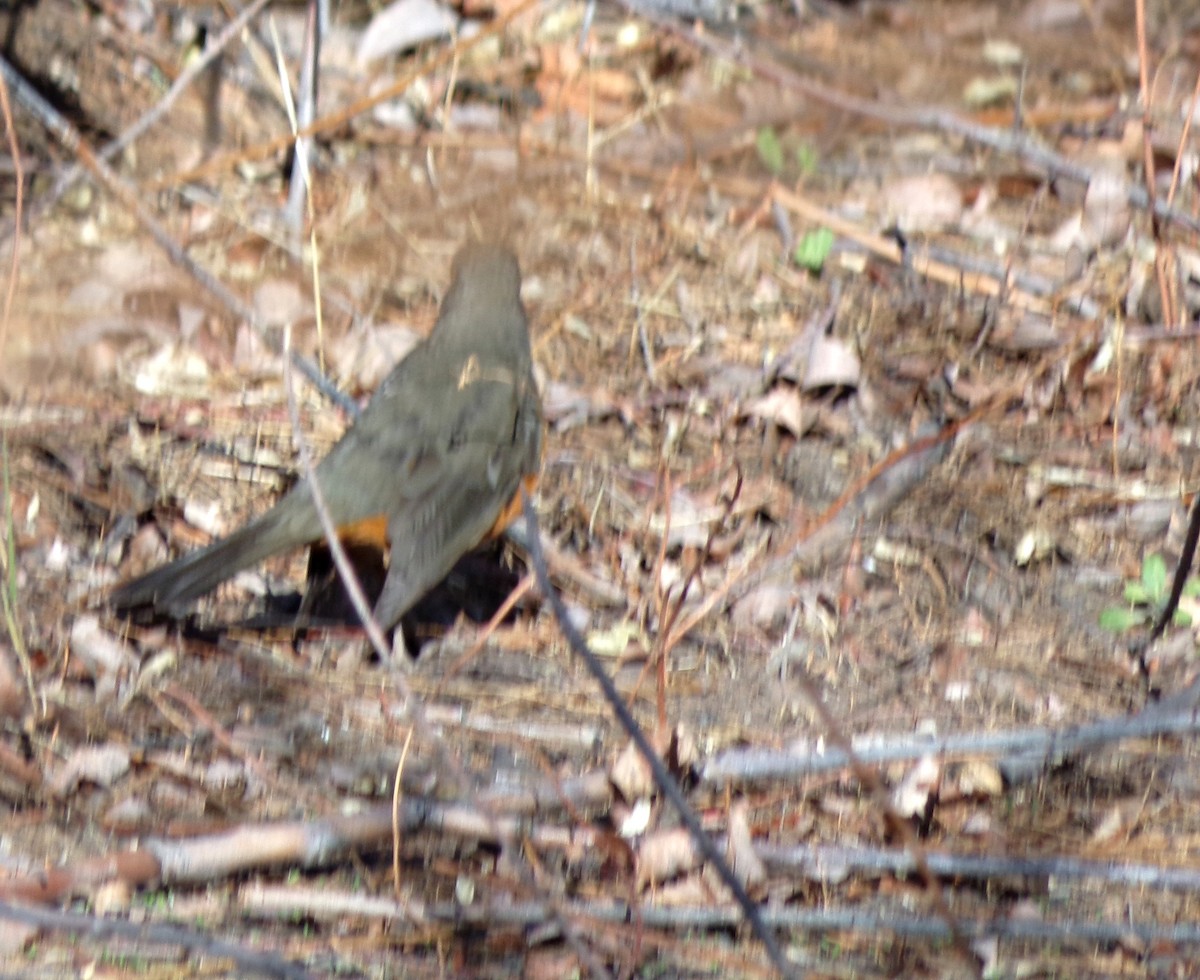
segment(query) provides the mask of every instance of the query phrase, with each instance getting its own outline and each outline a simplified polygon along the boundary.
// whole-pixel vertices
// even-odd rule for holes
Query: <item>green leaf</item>
[[[1102,611],[1099,621],[1102,628],[1116,633],[1123,632],[1140,625],[1145,621],[1145,617],[1135,610],[1115,607],[1109,607]]]
[[[784,152],[782,144],[774,129],[767,126],[758,131],[756,139],[756,147],[760,160],[773,175],[777,176],[782,172],[784,163]]]
[[[1145,605],[1150,603],[1152,598],[1145,586],[1139,581],[1130,580],[1126,582],[1123,594],[1126,601],[1134,605]]]
[[[801,174],[807,176],[816,172],[819,164],[819,157],[816,149],[810,142],[802,142],[795,150],[796,164]]]
[[[1192,617],[1190,613],[1182,609],[1177,608],[1174,613],[1172,620],[1173,625],[1188,627],[1192,626]]]
[[[1200,579],[1193,577],[1186,580],[1183,590],[1183,595],[1189,597],[1195,597],[1200,596]]]
[[[1156,602],[1166,597],[1167,589],[1167,573],[1165,559],[1159,554],[1155,553],[1150,555],[1144,560],[1142,572],[1142,582],[1146,588],[1152,600]]]
[[[834,236],[831,230],[824,228],[819,228],[805,234],[796,246],[793,257],[797,265],[814,273],[819,273],[828,257],[834,241]]]

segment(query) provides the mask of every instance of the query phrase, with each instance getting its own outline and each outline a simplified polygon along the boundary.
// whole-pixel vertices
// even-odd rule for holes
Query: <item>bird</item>
[[[389,372],[358,418],[311,473],[341,539],[347,543],[386,546],[389,564],[372,614],[382,629],[393,630],[405,613],[448,574],[460,557],[503,531],[519,512],[522,486],[531,493],[540,468],[543,424],[541,404],[534,375],[528,320],[520,298],[521,273],[516,255],[505,244],[470,241],[453,258],[451,281],[432,331]],[[309,480],[301,480],[267,511],[230,535],[116,587],[109,596],[112,606],[122,614],[142,609],[174,615],[233,575],[270,557],[325,539]]]

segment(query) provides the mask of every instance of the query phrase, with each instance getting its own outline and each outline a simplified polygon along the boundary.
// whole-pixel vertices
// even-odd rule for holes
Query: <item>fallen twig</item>
[[[1169,735],[1190,735],[1200,732],[1200,716],[1189,706],[1162,712],[1156,705],[1132,717],[1123,716],[1060,729],[1018,729],[996,732],[977,732],[943,736],[872,734],[852,739],[854,755],[866,764],[918,759],[930,754],[950,758],[1008,755],[1001,764],[1008,779],[1020,778],[1060,762],[1067,755],[1129,739]],[[804,743],[781,749],[747,748],[731,749],[706,762],[701,772],[701,781],[715,786],[780,779],[784,780],[848,767],[850,758],[841,749]]]
[[[190,954],[229,960],[237,965],[239,973],[299,980],[313,976],[306,969],[275,954],[228,942],[198,931],[179,926],[154,923],[135,923],[125,920],[78,913],[22,906],[0,901],[0,919],[86,936],[94,940],[123,940],[136,943],[184,947]]]

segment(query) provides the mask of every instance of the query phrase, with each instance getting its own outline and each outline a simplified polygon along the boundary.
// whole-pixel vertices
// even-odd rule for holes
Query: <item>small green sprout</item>
[[[1146,625],[1154,621],[1169,597],[1170,585],[1165,559],[1159,554],[1151,554],[1144,559],[1140,579],[1129,580],[1125,583],[1124,596],[1127,606],[1105,608],[1100,617],[1100,627],[1119,633]],[[1185,598],[1192,599],[1200,595],[1200,579],[1193,577],[1186,581],[1183,592]],[[1186,627],[1192,625],[1192,614],[1180,607],[1175,611],[1172,621],[1174,625]]]

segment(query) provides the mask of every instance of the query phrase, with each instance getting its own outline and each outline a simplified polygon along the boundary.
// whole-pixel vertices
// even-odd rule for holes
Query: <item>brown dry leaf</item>
[[[1022,28],[1037,33],[1049,30],[1060,30],[1076,24],[1085,22],[1090,15],[1091,6],[1083,0],[1030,0],[1019,16],[1017,22]]]
[[[798,438],[804,435],[812,425],[813,419],[810,412],[806,420],[805,415],[803,398],[798,389],[789,384],[779,384],[765,395],[753,400],[743,407],[740,418],[753,418],[782,428]]]
[[[999,936],[984,936],[972,940],[969,947],[979,961],[981,976],[997,976],[1002,974],[999,968],[1000,951]]]
[[[81,342],[77,354],[77,363],[87,379],[99,383],[107,383],[119,378],[121,358],[119,346],[115,341],[103,338]],[[89,325],[85,325],[83,332],[88,332]],[[165,336],[156,339],[165,340]]]
[[[140,238],[110,243],[104,248],[96,265],[96,275],[102,280],[109,283],[123,293],[132,290],[143,290],[168,284],[174,280],[170,264],[163,253],[155,249],[148,249]]]
[[[182,508],[184,520],[191,527],[201,530],[211,537],[220,537],[231,530],[223,505],[215,500],[189,498],[183,501]]]
[[[210,389],[210,379],[208,365],[202,356],[193,350],[174,344],[170,344],[161,348],[150,357],[142,361],[133,376],[133,385],[138,392],[147,395],[156,396],[186,397],[206,394]]]
[[[541,389],[544,418],[559,431],[565,431],[588,422],[618,414],[618,405],[611,395],[596,389],[588,391],[561,381],[549,380]]]
[[[500,106],[474,102],[454,102],[449,109],[447,126],[452,129],[497,132],[501,129],[504,117]],[[493,171],[510,173],[516,170],[516,157],[506,149],[496,149],[485,157],[480,157],[480,163],[487,163]]]
[[[721,901],[728,901],[730,897],[722,882],[714,877],[702,874],[692,874],[681,880],[670,883],[655,890],[654,895],[655,904],[660,906],[685,908],[694,907],[707,907]]]
[[[648,799],[643,798],[637,801],[630,807],[618,800],[613,803],[610,809],[610,819],[619,838],[626,840],[633,838],[641,837],[648,829],[652,813],[651,803]]]
[[[168,559],[168,550],[156,525],[148,524],[140,528],[130,541],[127,551],[128,568],[132,570],[146,569]]]
[[[82,783],[90,783],[103,787],[110,787],[125,775],[131,769],[131,758],[129,750],[125,747],[110,743],[105,745],[88,746],[77,749],[65,759],[48,781],[48,785],[55,796],[64,797]]]
[[[728,821],[728,829],[727,858],[734,872],[752,898],[761,897],[765,891],[767,876],[766,867],[755,850],[748,820],[749,807],[744,800],[739,800],[730,807]]]
[[[81,616],[72,624],[69,636],[72,656],[83,666],[96,684],[96,691],[98,699],[111,694],[121,678],[128,675],[137,666],[137,657],[130,646],[102,628],[97,616],[89,614]]]
[[[1098,822],[1091,836],[1092,843],[1099,844],[1110,842],[1120,834],[1128,830],[1127,815],[1128,803],[1119,803],[1110,807]]]
[[[991,106],[1009,104],[1018,92],[1018,79],[1013,73],[997,73],[995,74],[974,76],[964,87],[962,97],[963,102],[968,108],[981,109]]]
[[[630,741],[614,763],[609,773],[610,780],[626,801],[632,801],[650,796],[655,788],[653,779],[648,763],[635,745]]]
[[[238,327],[235,338],[231,366],[241,374],[262,377],[277,377],[280,373],[280,356],[265,343],[262,333],[243,323]]]
[[[20,718],[25,706],[25,687],[21,681],[15,653],[7,643],[0,643],[0,718],[15,720]]]
[[[498,18],[504,17],[523,5],[523,0],[463,0],[461,7],[465,17],[481,17],[491,10]]]
[[[1172,244],[1184,280],[1191,283],[1200,282],[1200,252],[1193,248],[1187,247],[1182,243]]]
[[[972,375],[962,372],[950,378],[950,388],[955,397],[971,408],[997,400],[1000,394],[1009,389],[1010,381],[1004,377],[984,378],[980,375]]]
[[[972,760],[963,764],[958,770],[956,777],[957,790],[963,797],[998,797],[1003,791],[1003,778],[998,768],[993,764],[985,760]]]
[[[1086,257],[1103,248],[1117,244],[1128,234],[1133,214],[1127,197],[1124,167],[1118,162],[1108,161],[1106,165],[1097,167],[1085,193],[1082,209],[1066,220],[1050,238],[1050,246],[1060,252],[1075,251]]]
[[[329,343],[325,350],[342,387],[356,391],[374,391],[393,367],[408,354],[422,338],[410,326],[396,324],[357,329]]]
[[[536,87],[542,99],[542,106],[533,116],[540,121],[554,121],[564,112],[570,112],[582,119],[593,119],[595,124],[606,126],[617,123],[629,113],[638,91],[637,80],[628,73],[617,69],[605,68],[586,69],[573,40],[563,44],[547,44],[540,48],[541,69],[536,81]]]
[[[639,890],[677,877],[700,866],[701,857],[688,831],[684,828],[675,828],[647,835],[638,849],[636,857],[637,866],[636,883]]]
[[[246,781],[246,767],[241,761],[230,759],[222,758],[213,761],[204,769],[200,778],[207,788],[224,791],[232,787],[239,787]]]
[[[1091,250],[1115,244],[1124,238],[1130,227],[1132,212],[1129,200],[1124,169],[1106,167],[1100,169],[1093,175],[1084,198],[1083,215],[1083,225],[1084,241]]]
[[[1065,339],[1051,318],[1044,314],[1005,307],[997,312],[998,321],[988,338],[989,346],[1012,353],[1027,353],[1054,349],[1063,345]]]
[[[961,620],[958,629],[958,640],[966,646],[977,648],[991,645],[995,642],[993,626],[981,611],[978,607],[971,606]]]
[[[922,175],[901,178],[890,182],[883,187],[880,208],[887,225],[894,225],[907,234],[942,231],[956,228],[962,219],[963,203],[961,191],[955,181],[945,174],[931,173]]]
[[[435,0],[397,0],[376,12],[360,37],[356,53],[357,64],[364,66],[381,57],[401,53],[427,41],[451,35],[458,26],[458,19],[449,8]]]
[[[311,296],[307,294],[294,282],[288,279],[274,278],[264,280],[254,290],[252,301],[253,308],[263,324],[272,325],[294,324],[303,318],[312,316]]]
[[[703,547],[709,537],[713,524],[722,519],[726,513],[726,508],[718,504],[705,504],[683,489],[677,488],[672,493],[669,515],[665,510],[655,513],[648,523],[648,531],[660,537],[666,533],[668,547]]]
[[[922,822],[929,819],[938,799],[942,775],[942,763],[932,755],[926,755],[911,768],[892,795],[892,803],[895,810],[901,817],[914,818]]]
[[[680,722],[675,725],[671,742],[671,753],[675,765],[680,772],[690,772],[697,769],[702,759],[699,745],[690,726],[685,722]]]
[[[969,684],[963,679],[967,669],[967,651],[961,643],[942,642],[934,645],[929,653],[929,676],[934,683],[944,688],[952,686],[965,693],[970,691]]]
[[[92,895],[92,906],[95,914],[102,916],[125,912],[129,909],[132,893],[132,889],[129,883],[120,879],[116,879],[103,883]]]
[[[412,89],[407,92],[406,97],[398,98],[386,98],[381,102],[377,102],[371,110],[371,118],[380,125],[406,132],[412,132],[420,126],[413,103],[420,102],[422,108],[427,108],[426,101],[420,96],[425,95],[425,89]],[[390,78],[376,78],[367,92],[373,99],[383,91],[391,89],[394,84]]]
[[[38,927],[20,923],[5,919],[0,921],[0,955],[8,958],[10,962],[16,962],[27,945],[34,940],[38,932]]]
[[[564,977],[579,976],[584,974],[579,958],[569,947],[558,947],[534,946],[525,954],[521,975],[524,980],[560,980]]]
[[[619,657],[624,655],[631,644],[643,650],[650,645],[643,629],[634,621],[626,620],[613,623],[603,628],[587,632],[586,639],[589,647],[597,656],[608,657]]]
[[[997,833],[995,822],[992,815],[984,809],[969,814],[959,828],[959,832],[967,836],[987,837]]]
[[[734,604],[731,613],[731,621],[739,627],[755,627],[766,630],[773,630],[787,623],[800,598],[795,584],[775,581],[765,581],[749,591]]]
[[[760,367],[714,358],[703,361],[703,369],[706,376],[705,393],[715,401],[733,400],[752,397],[761,393],[764,387],[762,371]]]
[[[1055,554],[1058,549],[1057,543],[1053,533],[1047,528],[1043,526],[1037,526],[1024,531],[1014,548],[1013,559],[1015,564],[1019,567],[1025,567],[1034,562],[1043,561]]]
[[[841,339],[822,334],[813,338],[800,387],[803,392],[824,388],[858,388],[861,376],[861,362],[856,353]]]

